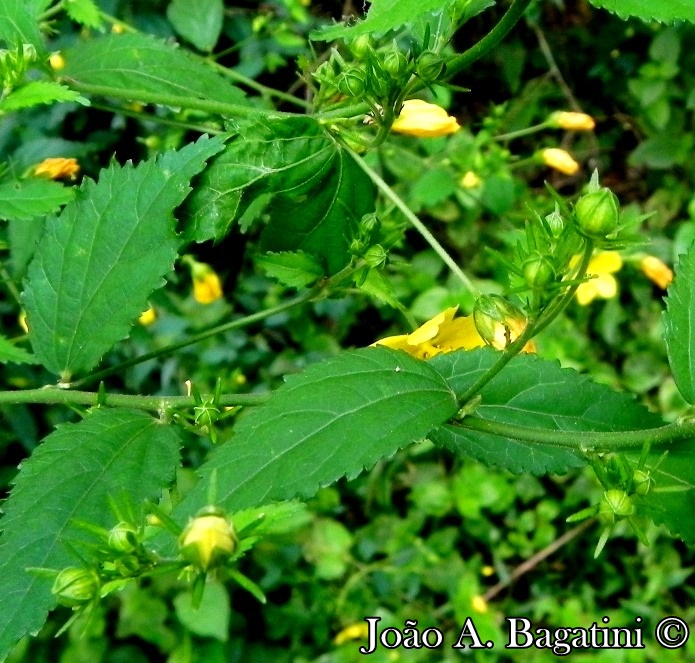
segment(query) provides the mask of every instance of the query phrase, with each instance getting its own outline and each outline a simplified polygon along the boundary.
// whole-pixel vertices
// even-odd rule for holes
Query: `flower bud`
[[[646,255],[640,261],[640,269],[647,277],[661,289],[665,289],[670,285],[673,280],[673,271],[659,259],[654,256]]]
[[[591,116],[585,113],[575,112],[558,111],[551,114],[547,121],[550,126],[564,129],[570,131],[592,131],[595,127],[595,121]]]
[[[378,244],[368,248],[364,255],[365,262],[371,267],[375,268],[384,265],[388,259],[388,254],[384,248]]]
[[[57,179],[68,178],[74,181],[76,174],[80,171],[80,166],[75,158],[47,158],[34,168],[34,175],[43,175],[53,180]]]
[[[619,209],[617,197],[607,188],[603,187],[581,197],[577,202],[574,209],[578,227],[582,233],[591,238],[604,238],[615,231],[618,225],[619,215]]]
[[[408,68],[408,58],[399,50],[394,49],[387,52],[383,57],[382,66],[383,70],[387,73],[395,80],[397,80],[404,76]]]
[[[649,491],[653,482],[653,480],[649,473],[642,470],[634,470],[633,479],[634,493],[641,496],[646,495]]]
[[[184,261],[189,265],[193,282],[193,295],[195,300],[199,303],[204,304],[208,304],[222,298],[223,294],[221,282],[220,278],[208,264],[197,261],[190,256],[184,256]]]
[[[412,99],[404,102],[398,118],[394,122],[391,128],[394,132],[412,136],[425,137],[435,137],[448,135],[459,131],[460,126],[454,116],[449,116],[446,110],[439,106],[417,99]]]
[[[49,58],[49,65],[53,71],[59,71],[65,68],[65,59],[61,54],[56,52],[52,54]]]
[[[548,148],[540,151],[541,160],[548,166],[566,175],[573,175],[577,173],[580,167],[568,152],[559,148]]]
[[[439,55],[433,51],[425,51],[416,59],[416,73],[424,82],[435,82],[441,76],[445,69],[445,60]]]
[[[108,540],[108,547],[115,551],[125,553],[129,553],[133,551],[138,547],[137,530],[134,526],[129,523],[122,521],[115,526],[109,531]]]
[[[92,569],[73,567],[69,567],[59,572],[53,584],[52,591],[60,604],[70,607],[77,607],[95,598],[98,594],[100,587],[100,579],[96,572]]]
[[[358,68],[353,68],[342,73],[337,80],[337,88],[343,95],[360,98],[365,92],[365,84],[362,72]]]
[[[522,268],[523,275],[526,282],[532,289],[539,289],[543,288],[556,280],[556,272],[552,263],[546,256],[538,255],[527,260],[524,264]]]
[[[155,309],[151,305],[138,317],[138,324],[144,326],[148,326],[154,323],[157,317]]]
[[[526,318],[522,311],[502,297],[495,295],[482,295],[478,299],[474,308],[473,317],[476,328],[482,339],[488,344],[500,350],[504,349],[510,341],[514,341],[523,331],[526,326]],[[524,351],[534,351],[534,346],[530,342],[524,347]]]
[[[236,551],[238,540],[232,523],[220,510],[213,508],[202,509],[196,517],[190,520],[179,539],[180,554],[187,561],[205,571],[209,570],[224,563]]]
[[[606,490],[600,504],[598,517],[604,524],[609,525],[613,524],[618,519],[630,516],[634,514],[635,508],[630,497],[626,491],[618,489]]]
[[[349,49],[353,55],[359,58],[363,58],[371,48],[371,38],[369,34],[365,33],[360,35],[349,43]]]

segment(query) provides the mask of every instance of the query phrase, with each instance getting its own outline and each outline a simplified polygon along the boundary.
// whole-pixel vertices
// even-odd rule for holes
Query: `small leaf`
[[[172,269],[180,242],[175,230],[173,211],[190,191],[188,181],[205,166],[206,159],[223,148],[222,138],[204,138],[176,152],[169,152],[133,167],[130,163],[122,168],[114,165],[102,172],[99,183],[86,178],[78,192],[76,200],[65,208],[59,217],[50,217],[28,272],[28,282],[24,297],[33,348],[42,364],[65,379],[76,372],[90,370],[115,343],[126,336],[134,321],[146,307],[151,292],[162,285],[164,275]]]
[[[0,521],[0,593],[6,602],[11,602],[11,609],[0,610],[0,661],[4,658],[17,640],[26,634],[38,631],[55,602],[51,592],[51,580],[26,573],[28,567],[59,569],[77,563],[65,544],[67,540],[84,538],[82,532],[72,524],[74,520],[87,521],[97,526],[111,528],[115,523],[108,498],[116,499],[126,490],[132,504],[139,508],[145,499],[157,499],[162,489],[173,477],[178,461],[179,439],[173,428],[162,424],[148,415],[138,411],[105,409],[94,411],[79,423],[63,425],[45,439],[30,459],[23,463],[10,497],[4,505],[5,515]]]
[[[10,48],[20,47],[24,44],[32,44],[40,54],[44,51],[43,41],[38,24],[38,17],[42,8],[24,0],[1,0],[0,5],[0,47],[4,43]]]
[[[647,22],[654,21],[665,23],[672,23],[676,21],[688,21],[695,24],[695,8],[691,0],[589,0],[595,7],[603,8],[618,15],[621,19],[627,19],[631,17],[635,17]]]
[[[99,9],[93,0],[65,0],[64,5],[66,11],[72,20],[87,27],[97,29],[101,27],[102,23],[102,19]]]
[[[178,594],[174,599],[174,605],[177,618],[190,632],[202,637],[211,637],[223,642],[227,641],[229,636],[229,627],[231,616],[228,593],[224,586],[217,582],[206,582],[200,606],[194,607],[192,592]]]
[[[666,310],[663,315],[665,339],[670,367],[677,386],[683,398],[691,404],[695,404],[695,318],[694,314],[695,310],[695,244],[691,244],[687,253],[681,256],[676,267],[674,281],[668,289],[668,295],[666,299]]]
[[[224,5],[222,0],[197,0],[195,11],[191,11],[190,0],[173,0],[167,10],[167,17],[178,34],[202,51],[212,51],[218,40],[222,30],[224,15]]]
[[[267,253],[256,258],[256,263],[270,276],[290,287],[299,288],[307,286],[315,282],[324,275],[324,271],[317,258],[302,251],[295,252]]]
[[[60,73],[67,83],[110,87],[127,93],[129,99],[138,100],[138,91],[180,97],[182,105],[190,97],[246,105],[246,98],[244,94],[202,61],[169,43],[142,34],[121,34],[117,35],[107,35],[89,40],[82,40],[75,46],[62,52],[67,66]]]
[[[0,111],[7,112],[28,108],[42,104],[49,104],[53,102],[63,102],[76,101],[81,98],[78,93],[60,84],[50,81],[32,81],[14,90],[0,101]]]
[[[582,431],[614,431],[657,427],[663,422],[626,394],[615,392],[569,369],[560,368],[559,363],[542,360],[532,355],[523,355],[515,358],[481,390],[481,402],[474,415],[488,420],[534,428],[577,432],[577,450],[556,447],[545,444],[522,442],[453,425],[439,426],[429,436],[431,440],[454,451],[470,456],[488,465],[504,468],[516,473],[529,472],[539,475],[547,473],[562,473],[586,463],[580,449]],[[488,348],[437,355],[429,362],[447,380],[457,394],[462,395],[471,384],[495,363],[500,353]]]
[[[26,221],[33,218],[46,215],[56,211],[59,207],[73,200],[76,191],[71,187],[66,187],[60,183],[41,178],[33,178],[20,181],[8,182],[0,184],[0,218],[13,221]]]
[[[231,440],[215,450],[210,459],[199,469],[202,479],[180,507],[177,516],[189,515],[205,504],[208,484],[212,473],[217,472],[218,502],[223,509],[233,511],[299,496],[305,498],[343,476],[352,477],[408,444],[424,437],[432,427],[445,421],[457,412],[457,403],[452,392],[440,375],[429,365],[404,353],[381,348],[367,348],[342,354],[330,360],[310,367],[301,375],[288,378],[287,383],[273,394],[269,402],[240,419]]]
[[[36,358],[26,350],[17,346],[4,336],[0,336],[0,363],[38,363]]]

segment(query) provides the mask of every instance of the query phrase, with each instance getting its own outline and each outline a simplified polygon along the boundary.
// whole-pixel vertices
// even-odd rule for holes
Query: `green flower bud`
[[[488,344],[499,349],[504,349],[510,340],[514,340],[522,333],[526,326],[526,318],[522,311],[502,297],[495,295],[482,295],[478,299],[474,308],[473,315],[475,326],[482,339]]]
[[[138,547],[137,533],[137,529],[129,523],[122,521],[109,531],[108,540],[108,547],[115,551],[125,553],[130,553]]]
[[[635,511],[634,505],[630,497],[626,491],[618,489],[606,490],[599,506],[599,518],[604,524],[609,525],[613,524],[618,519],[633,515]]]
[[[580,198],[575,205],[575,216],[580,232],[591,238],[604,238],[616,230],[619,218],[619,207],[617,197],[607,188],[603,187]]]
[[[365,84],[362,71],[356,68],[345,71],[337,80],[337,86],[339,91],[344,95],[359,98],[365,93]]]
[[[212,507],[208,507],[200,511],[196,517],[190,520],[179,539],[179,547],[181,556],[190,563],[206,571],[222,564],[236,551],[238,540],[232,523],[221,510]]]
[[[388,254],[384,248],[378,244],[372,246],[365,252],[364,257],[366,264],[374,268],[384,265],[388,259]]]
[[[390,75],[393,79],[397,80],[404,76],[408,68],[408,58],[399,50],[394,49],[387,52],[383,57],[382,66],[383,70]]]
[[[445,60],[435,52],[431,51],[425,51],[417,58],[416,65],[416,73],[424,82],[434,82],[441,76],[445,69]]]
[[[633,479],[634,493],[641,496],[646,495],[649,491],[653,482],[653,480],[649,473],[642,470],[634,470]]]
[[[353,55],[359,58],[363,58],[371,48],[371,38],[369,34],[362,34],[349,43],[349,49]]]
[[[60,571],[55,580],[52,588],[52,592],[56,597],[60,604],[70,607],[77,607],[92,600],[98,595],[100,587],[100,579],[96,572],[92,569],[73,567],[69,567]]]
[[[532,289],[539,289],[543,288],[556,280],[556,273],[552,263],[546,256],[538,255],[527,260],[524,264],[522,268],[523,275],[526,282]]]

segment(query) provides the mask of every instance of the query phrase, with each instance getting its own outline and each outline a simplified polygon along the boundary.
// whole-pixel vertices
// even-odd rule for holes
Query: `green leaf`
[[[20,181],[8,182],[0,184],[0,219],[22,221],[49,214],[56,211],[61,205],[65,205],[74,198],[74,188],[66,187],[60,183],[41,178],[32,178]]]
[[[99,29],[103,23],[99,9],[93,0],[65,0],[64,7],[70,18],[81,25],[91,28]]]
[[[188,240],[199,242],[211,239],[220,240],[227,234],[234,223],[240,220],[253,201],[264,195],[272,196],[266,210],[272,217],[263,237],[262,248],[268,252],[302,251],[323,257],[330,274],[346,266],[349,243],[362,216],[372,210],[374,202],[373,188],[367,177],[312,117],[298,117],[270,121],[264,118],[238,123],[238,133],[200,178],[199,186],[186,204],[189,217],[185,231]]]
[[[312,284],[324,275],[323,268],[315,257],[302,251],[295,252],[269,253],[257,257],[255,261],[270,276],[290,287],[299,288]]]
[[[688,440],[670,446],[666,457],[651,474],[654,482],[646,496],[634,497],[638,510],[638,514],[647,516],[657,524],[664,524],[674,536],[679,536],[689,545],[695,544],[695,520],[692,515],[695,511],[695,440]],[[664,449],[655,449],[648,457],[644,470],[649,471],[661,457]],[[628,459],[633,465],[637,466],[639,455],[630,455]]]
[[[202,51],[212,51],[218,40],[222,30],[224,15],[224,6],[222,0],[197,0],[195,10],[191,12],[191,6],[189,0],[173,0],[167,10],[167,17],[178,34]]]
[[[314,40],[330,41],[347,37],[351,39],[363,34],[382,34],[410,25],[425,14],[437,14],[450,11],[453,6],[462,3],[458,0],[372,0],[369,10],[365,19],[353,25],[339,24],[318,30],[311,33],[310,37]]]
[[[49,104],[53,102],[63,102],[76,101],[81,98],[78,93],[60,84],[50,81],[32,81],[16,89],[10,94],[0,101],[0,111],[7,112],[14,111],[35,106],[41,104]]]
[[[37,359],[30,353],[26,350],[17,346],[5,337],[0,335],[0,363],[37,363]]]
[[[40,54],[44,50],[43,41],[38,24],[39,8],[24,0],[1,0],[0,5],[0,46],[2,41],[10,48],[21,47],[22,44],[32,44]]]
[[[126,336],[134,321],[146,307],[149,294],[164,283],[163,276],[171,270],[181,241],[176,233],[173,212],[190,191],[189,180],[204,168],[206,159],[222,149],[223,139],[202,137],[198,142],[141,163],[137,167],[113,165],[101,173],[99,183],[86,178],[78,191],[75,201],[66,206],[60,216],[49,218],[28,273],[28,282],[24,297],[32,343],[37,356],[45,367],[67,379],[77,371],[85,371],[93,367],[113,344]]]
[[[381,348],[367,348],[342,354],[330,360],[310,367],[302,375],[289,377],[286,384],[275,392],[269,402],[240,419],[231,440],[215,450],[210,459],[199,470],[203,478],[184,502],[176,515],[191,514],[205,504],[207,488],[212,472],[217,472],[218,503],[229,512],[297,496],[305,498],[343,476],[352,477],[408,444],[424,437],[432,427],[445,421],[457,412],[457,403],[451,390],[442,378],[431,366],[404,353]]]
[[[664,333],[670,367],[677,386],[683,398],[691,404],[695,404],[695,244],[692,244],[686,254],[682,255],[676,268],[674,281],[668,289],[668,295],[666,299],[666,310],[663,315]]]
[[[559,363],[542,360],[532,355],[523,355],[515,358],[480,391],[482,399],[474,414],[486,420],[548,430],[573,431],[615,431],[656,427],[662,424],[661,420],[636,402],[632,397],[596,383],[570,369],[560,368]],[[474,458],[488,465],[504,468],[516,473],[528,472],[538,475],[549,473],[562,473],[586,463],[580,449],[581,435],[577,435],[577,450],[554,447],[546,444],[522,442],[453,425],[437,427],[429,436],[431,440],[454,451]],[[440,354],[429,362],[449,383],[459,396],[499,358],[499,352],[486,348]]]
[[[234,104],[247,104],[245,95],[201,60],[169,43],[139,34],[104,35],[80,42],[63,53],[67,65],[61,73],[66,82],[78,88],[80,84],[94,86],[105,86],[127,93],[129,98],[137,100],[139,91],[149,94],[167,95],[181,98],[182,103],[192,97]]]
[[[665,23],[671,23],[677,21],[688,21],[695,24],[695,7],[692,0],[589,0],[595,7],[602,8],[616,14],[623,19],[635,17],[647,22],[654,21]]]
[[[4,505],[5,514],[0,523],[3,533],[0,539],[0,594],[11,609],[0,610],[0,661],[4,658],[16,641],[27,633],[38,631],[55,602],[51,592],[51,580],[28,574],[25,569],[31,567],[59,569],[77,563],[64,544],[70,539],[83,539],[83,533],[72,524],[76,518],[108,529],[115,524],[108,497],[117,500],[126,490],[132,505],[139,508],[145,499],[157,499],[161,490],[173,477],[178,461],[179,439],[174,429],[139,411],[102,409],[93,412],[80,422],[61,426],[44,440],[30,459],[24,462],[8,501]]]
[[[202,637],[211,637],[223,642],[227,641],[229,636],[229,627],[231,616],[228,593],[224,586],[217,582],[207,582],[199,606],[193,607],[193,597],[191,592],[181,593],[174,598],[174,605],[177,619],[191,632]]]

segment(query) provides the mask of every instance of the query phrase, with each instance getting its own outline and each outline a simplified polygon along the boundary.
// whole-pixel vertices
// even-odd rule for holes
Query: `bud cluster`
[[[0,84],[2,87],[0,96],[5,96],[24,81],[25,76],[28,69],[37,59],[37,53],[35,47],[30,44],[23,44],[13,49],[0,49]]]

